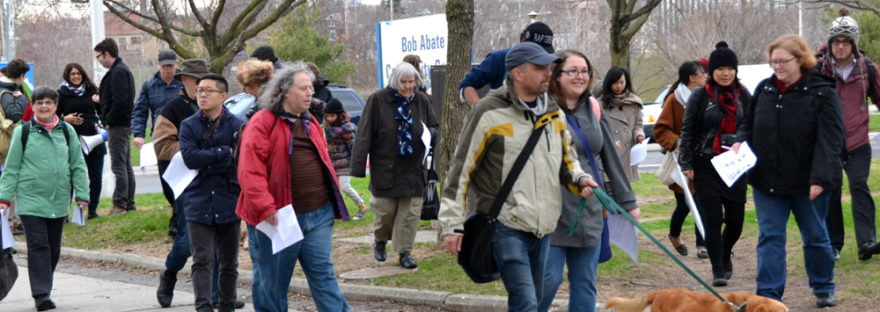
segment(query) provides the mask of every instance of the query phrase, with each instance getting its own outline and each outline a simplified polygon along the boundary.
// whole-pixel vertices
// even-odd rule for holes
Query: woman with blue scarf
[[[371,177],[369,187],[373,197],[369,205],[374,214],[374,255],[377,261],[386,261],[386,244],[389,239],[393,241],[392,247],[399,255],[400,266],[409,269],[417,268],[417,264],[411,253],[418,226],[426,180],[424,158],[428,150],[421,138],[424,132],[437,128],[439,124],[431,107],[428,95],[417,89],[424,84],[417,69],[408,63],[400,63],[392,70],[388,87],[374,92],[368,99],[358,126],[359,130],[353,146],[351,165],[351,176],[364,177],[366,173],[366,163],[369,155]]]

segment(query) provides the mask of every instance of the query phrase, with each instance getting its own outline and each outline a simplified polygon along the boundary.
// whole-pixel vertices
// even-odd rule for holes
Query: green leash
[[[728,305],[733,309],[738,312],[743,310],[747,303],[743,302],[739,307],[735,305],[722,296],[712,287],[697,275],[669,250],[662,244],[642,226],[619,206],[608,194],[598,187],[593,187],[593,191],[604,207],[613,215],[623,215],[640,231],[647,237],[657,246],[670,258],[692,277],[702,285],[706,289],[724,303]],[[585,206],[585,199],[582,198],[578,206],[578,211],[577,216],[581,215]],[[573,232],[573,228],[576,223],[576,219],[569,228],[569,232]]]

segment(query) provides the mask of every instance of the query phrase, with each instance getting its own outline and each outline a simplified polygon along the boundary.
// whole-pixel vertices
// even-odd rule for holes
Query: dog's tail
[[[639,298],[628,298],[614,297],[610,299],[606,302],[605,308],[608,309],[614,308],[613,309],[618,312],[642,312],[646,307],[650,306],[653,300],[653,293],[646,296]]]

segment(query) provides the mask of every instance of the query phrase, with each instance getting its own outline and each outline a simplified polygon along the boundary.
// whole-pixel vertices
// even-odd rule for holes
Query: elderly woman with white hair
[[[347,220],[349,216],[342,198],[321,125],[308,113],[313,93],[312,81],[314,76],[303,63],[294,63],[277,71],[265,87],[258,101],[260,110],[249,119],[241,134],[240,153],[237,170],[241,191],[235,213],[247,223],[250,256],[253,263],[253,278],[252,289],[254,309],[258,311],[287,311],[288,304],[287,292],[295,265],[298,260],[308,281],[311,295],[319,311],[349,311],[350,309],[340,291],[330,255],[332,231],[335,219]],[[304,239],[274,254],[271,239],[255,227],[262,222],[277,226],[279,219],[278,210],[291,205],[301,229]]]
[[[351,176],[364,177],[367,158],[369,154],[371,176],[369,188],[373,196],[370,206],[374,213],[374,258],[381,262],[386,260],[386,244],[389,239],[393,241],[392,247],[399,255],[400,266],[409,269],[417,268],[417,264],[411,253],[418,227],[426,180],[423,158],[429,149],[420,139],[423,133],[437,127],[438,121],[430,105],[429,96],[417,89],[424,84],[419,71],[410,64],[405,62],[396,65],[392,71],[389,86],[370,94],[358,125],[358,135],[355,139],[351,163]]]

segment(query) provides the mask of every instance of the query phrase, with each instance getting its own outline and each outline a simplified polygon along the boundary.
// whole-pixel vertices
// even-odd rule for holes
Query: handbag
[[[470,214],[464,224],[464,232],[457,260],[467,275],[476,283],[487,283],[500,279],[500,271],[495,262],[493,244],[493,238],[497,217],[513,186],[536,144],[544,127],[550,122],[543,122],[533,130],[525,145],[515,161],[493,201],[489,214],[484,214],[477,212]],[[550,117],[555,118],[558,114]]]
[[[676,170],[676,160],[673,152],[667,151],[656,173],[661,183],[662,183],[668,186],[674,184],[673,176],[674,170]]]
[[[427,180],[425,192],[423,198],[423,205],[421,210],[420,219],[423,220],[437,220],[440,207],[440,201],[437,188],[437,183],[439,179],[438,175],[434,168],[433,153],[433,148],[429,148],[429,152],[426,159],[428,168],[427,171]]]

